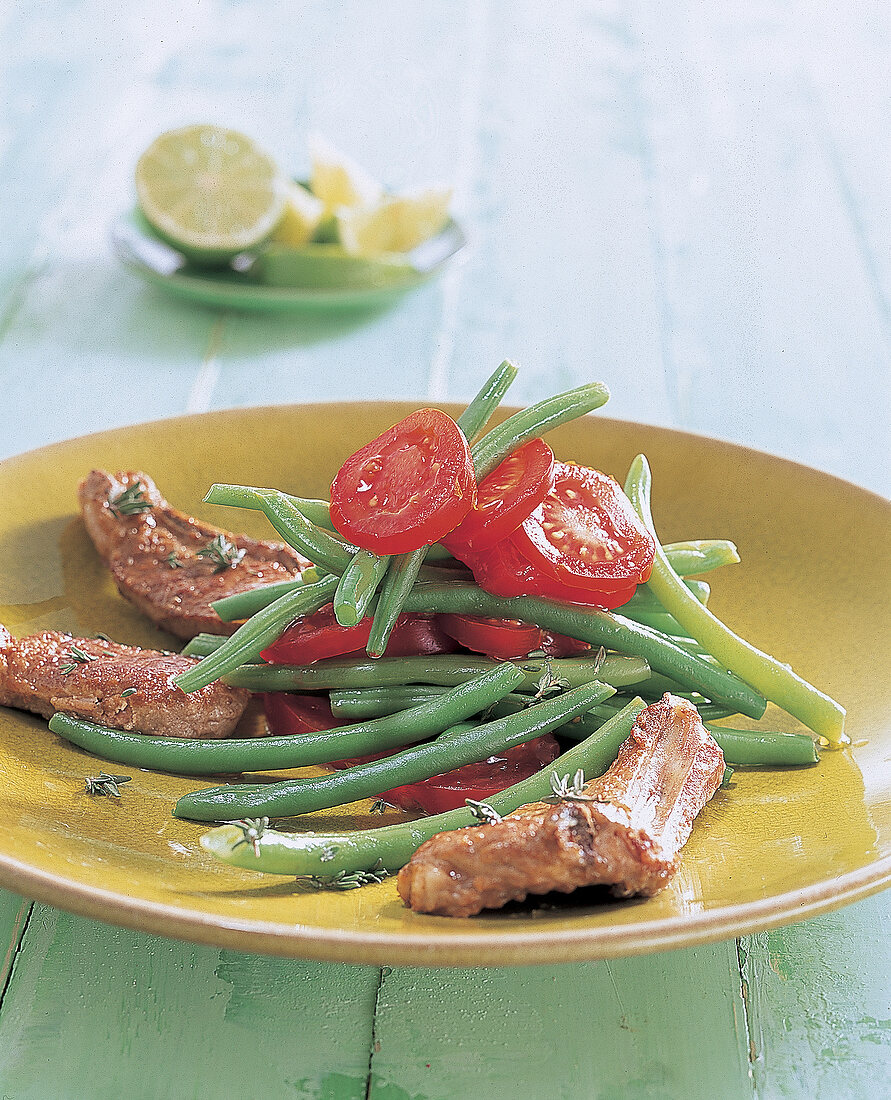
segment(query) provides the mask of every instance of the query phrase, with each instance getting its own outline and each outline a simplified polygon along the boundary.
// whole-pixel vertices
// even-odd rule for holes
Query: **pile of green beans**
[[[838,703],[795,674],[789,667],[740,638],[692,596],[672,567],[656,536],[650,505],[651,475],[646,458],[639,454],[632,463],[626,482],[625,491],[643,522],[647,525],[656,543],[656,555],[648,587],[683,629],[726,668],[732,668],[756,689],[832,744],[840,744],[844,739],[845,711]]]
[[[420,845],[437,833],[474,825],[477,820],[469,808],[461,808],[432,816],[373,829],[339,833],[288,833],[266,828],[255,828],[255,839],[248,843],[244,827],[225,824],[201,837],[202,846],[219,859],[239,867],[281,875],[327,877],[375,868],[395,872],[405,865]],[[552,775],[572,777],[580,768],[589,780],[603,774],[614,761],[620,746],[628,737],[636,717],[646,705],[641,699],[635,699],[618,714],[583,741],[566,751],[546,769],[529,778],[487,798],[487,804],[503,815],[550,795]]]
[[[71,742],[115,762],[178,774],[207,775],[285,769],[313,765],[403,746],[441,732],[487,708],[523,683],[524,672],[509,663],[499,664],[463,681],[444,693],[396,714],[319,732],[258,738],[208,740],[142,735],[103,727],[60,712],[50,718],[50,729]]]
[[[320,777],[300,777],[275,783],[216,786],[181,796],[174,809],[175,816],[208,821],[233,820],[255,816],[290,817],[378,795],[395,787],[417,782],[483,759],[555,730],[609,697],[615,690],[596,681],[587,684],[491,721],[465,727],[433,741],[412,747],[387,757],[366,762]]]

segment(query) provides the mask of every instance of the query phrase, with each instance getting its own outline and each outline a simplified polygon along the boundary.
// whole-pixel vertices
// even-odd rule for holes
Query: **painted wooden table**
[[[704,432],[801,460],[880,492],[888,493],[888,372],[891,349],[890,15],[883,1],[769,0],[730,6],[715,0],[463,3],[173,2],[144,6],[51,0],[0,11],[0,457],[106,427],[229,406],[355,398],[465,399],[506,354],[524,366],[511,398],[520,403],[598,377],[612,387],[611,415]],[[549,967],[435,970],[288,961],[184,944],[116,928],[0,894],[0,1095],[4,1098],[294,1097],[434,1100],[469,1096],[596,1097],[870,1097],[887,1089],[889,1062],[889,895],[879,895],[818,919],[732,941],[639,958]],[[465,262],[391,311],[345,318],[237,314],[181,304],[143,285],[116,263],[108,247],[108,221],[131,201],[131,169],[140,151],[160,129],[207,119],[246,130],[297,172],[305,166],[305,133],[319,129],[393,184],[449,179],[473,242]]]

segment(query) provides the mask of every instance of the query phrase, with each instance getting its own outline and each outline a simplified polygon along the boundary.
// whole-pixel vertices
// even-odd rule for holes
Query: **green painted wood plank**
[[[32,906],[30,901],[4,890],[0,890],[0,1003],[2,1003],[2,991],[6,986]]]
[[[887,963],[889,935],[891,931],[891,892],[887,892],[814,920],[745,938],[741,946],[753,1069],[758,1098],[831,1097],[835,1100],[852,1100],[881,1095],[891,1076],[891,985]]]
[[[68,1097],[201,1100],[208,1096],[292,1097],[296,1100],[365,1100],[373,1011],[379,976],[377,968],[304,963],[198,947],[102,925],[36,904],[0,1011],[0,1094],[20,1100],[60,1100]]]
[[[494,6],[481,19],[476,64],[478,97],[463,107],[475,119],[476,147],[463,168],[476,246],[463,269],[455,273],[439,376],[443,393],[459,398],[471,393],[482,368],[492,369],[506,355],[523,368],[509,399],[523,403],[592,379],[606,380],[613,392],[607,413],[647,421],[667,419],[666,373],[660,344],[658,301],[647,178],[650,169],[641,146],[638,49],[629,37],[627,6],[618,2],[544,6],[528,1]]]
[[[370,1099],[378,1100],[451,1100],[459,1096],[478,1096],[493,1100],[513,1100],[518,1094],[562,1100],[629,1100],[647,1097],[683,1097],[687,1100],[736,1100],[752,1096],[736,945],[730,942],[647,957],[538,968],[507,968],[488,970],[385,970],[378,1001]]]

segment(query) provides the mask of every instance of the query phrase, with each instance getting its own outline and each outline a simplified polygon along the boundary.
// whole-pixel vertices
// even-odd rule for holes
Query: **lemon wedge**
[[[270,239],[273,242],[299,248],[311,240],[319,227],[325,212],[324,203],[300,184],[291,182],[287,185],[283,214]]]
[[[324,138],[314,133],[308,140],[311,169],[309,187],[312,193],[323,202],[326,212],[332,213],[342,207],[373,205],[378,202],[383,192],[381,184],[369,173],[352,159],[339,151]]]
[[[286,183],[275,163],[247,137],[236,131],[212,125],[196,125],[166,132],[158,137],[141,156],[136,167],[135,179],[140,209],[154,230],[190,258],[199,262],[224,262],[243,250],[257,246],[272,234],[284,210]]]
[[[452,191],[445,188],[430,188],[418,192],[387,196],[374,205],[340,208],[336,215],[339,238],[344,249],[348,254],[367,257],[388,253],[407,253],[440,232],[446,224]]]

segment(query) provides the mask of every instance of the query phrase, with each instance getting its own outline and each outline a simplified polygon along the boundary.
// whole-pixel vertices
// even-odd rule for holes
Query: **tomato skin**
[[[514,620],[506,620],[459,614],[441,614],[440,621],[443,629],[465,648],[485,654],[495,659],[502,660],[525,656],[542,646],[543,632],[533,625]]]
[[[545,498],[553,486],[554,476],[554,457],[550,448],[542,439],[532,439],[511,454],[478,485],[476,503],[456,529],[442,539],[443,545],[453,553],[460,548],[485,549],[513,533]]]
[[[563,584],[605,592],[619,591],[647,580],[652,569],[655,547],[653,539],[616,481],[597,470],[571,463],[555,463],[554,487],[548,495],[515,532],[512,539],[520,553],[538,570]]]
[[[270,734],[278,736],[311,733],[336,728],[338,724],[331,711],[327,696],[294,694],[282,692],[262,693],[264,712]]]
[[[531,595],[566,603],[574,603],[608,609],[618,607],[629,600],[637,586],[633,583],[624,588],[609,592],[577,587],[562,583],[535,568],[520,552],[511,536],[495,546],[483,551],[464,550],[461,554],[461,560],[470,567],[479,586],[492,594],[505,597]]]
[[[478,763],[470,764],[439,776],[390,790],[379,796],[384,800],[407,810],[420,810],[432,814],[463,807],[467,798],[480,801],[536,773],[553,761],[559,753],[559,745],[552,735],[547,734]]]
[[[467,442],[456,422],[439,410],[427,408],[412,413],[349,457],[331,483],[331,519],[337,531],[358,547],[383,555],[406,553],[436,542],[459,525],[476,501],[475,471]]]
[[[327,604],[317,612],[300,618],[288,627],[278,640],[262,651],[261,655],[268,663],[306,665],[327,658],[345,656],[362,652],[368,640],[372,622],[371,616],[352,627],[342,627],[337,623],[332,604]],[[431,655],[454,652],[457,648],[455,641],[444,631],[434,615],[407,613],[399,616],[385,651],[385,656]]]

